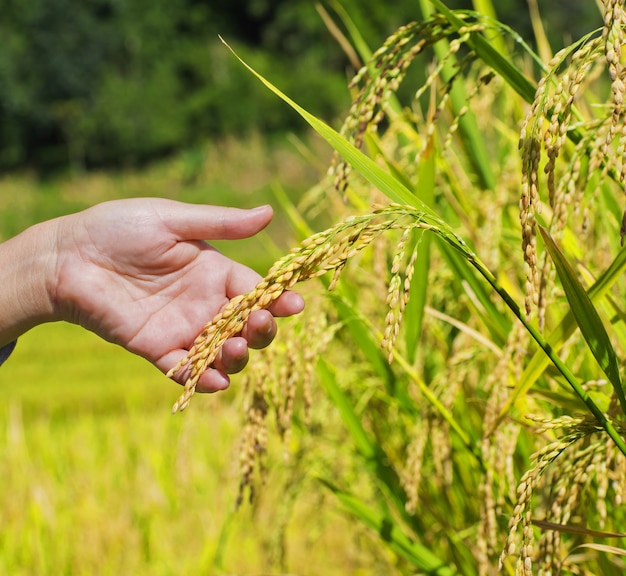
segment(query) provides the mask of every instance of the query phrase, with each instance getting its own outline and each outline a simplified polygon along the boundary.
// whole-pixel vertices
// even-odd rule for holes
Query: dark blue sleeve
[[[16,343],[16,341],[14,341],[2,347],[0,347],[0,365],[2,365],[10,355],[15,347]]]

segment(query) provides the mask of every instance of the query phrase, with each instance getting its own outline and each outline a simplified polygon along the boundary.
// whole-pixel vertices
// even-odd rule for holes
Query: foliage
[[[4,0],[0,3],[3,49],[0,58],[0,170],[27,166],[42,170],[69,166],[76,171],[103,165],[128,167],[218,135],[293,129],[299,124],[273,97],[259,89],[216,40],[219,33],[240,50],[255,68],[270,76],[311,112],[331,120],[343,113],[348,100],[343,84],[350,64],[323,25],[313,0],[276,0],[222,3],[219,7],[192,0],[125,0],[90,0],[82,3],[75,0]],[[365,36],[378,44],[392,30],[414,16],[414,2],[407,0],[396,2],[393,10],[376,0],[365,2],[346,2],[346,6]],[[575,30],[577,13],[588,14],[588,3],[574,1],[565,18],[552,18],[554,36]],[[501,13],[515,21],[525,13],[525,0],[508,0]]]
[[[323,26],[310,2],[290,3],[275,16],[258,5],[232,3],[219,8],[189,0],[147,2],[143,0],[74,2],[67,0],[14,2],[5,0],[0,7],[3,15],[0,25],[4,48],[0,57],[0,169],[28,165],[44,168],[71,164],[77,169],[105,164],[131,165],[219,134],[249,133],[255,130],[286,130],[292,123],[274,99],[266,98],[260,90],[256,103],[239,104],[252,88],[250,80],[217,45],[218,32],[247,44],[251,58],[260,69],[273,69],[289,81],[293,90],[318,113],[327,115],[335,112],[342,84],[343,59],[334,44],[322,42]],[[303,71],[294,77],[290,59],[295,55],[302,58]],[[305,71],[327,68],[326,78]]]
[[[306,240],[270,271],[267,280],[241,300],[246,307],[294,276],[313,277],[318,270],[336,269],[328,286],[338,292],[316,307],[316,329],[302,330],[305,335],[324,333],[323,325],[336,336],[317,364],[318,381],[342,419],[346,430],[333,460],[325,456],[323,417],[312,426],[321,447],[308,455],[317,475],[347,512],[366,525],[395,556],[398,573],[454,574],[531,573],[622,574],[624,551],[611,540],[625,537],[621,504],[626,486],[625,400],[622,381],[624,349],[623,274],[626,258],[619,241],[624,236],[621,200],[625,168],[623,123],[624,70],[620,56],[626,37],[623,2],[607,2],[602,8],[603,27],[568,45],[544,63],[514,30],[478,12],[450,10],[441,0],[423,1],[424,19],[399,28],[374,54],[362,49],[363,65],[350,85],[355,99],[341,131],[336,132],[251,68],[272,92],[289,104],[338,152],[328,179],[300,203],[300,213],[323,207],[343,222],[313,236],[297,217],[293,222]],[[263,366],[275,364],[275,372],[248,383],[248,405],[248,425],[255,429],[246,461],[244,486],[250,485],[250,457],[262,458],[267,431],[263,422],[273,413],[285,437],[284,410],[294,411],[293,379],[309,369],[291,348],[308,347],[306,335],[287,344],[286,358],[262,357]],[[371,252],[359,252],[371,239],[368,228],[358,228],[366,219],[399,212],[412,217],[407,225],[389,226],[388,240],[377,242]],[[399,86],[415,62],[429,71],[413,100],[403,106],[397,96]],[[365,45],[346,13],[337,10],[356,47]],[[356,226],[347,249],[336,230]],[[318,246],[320,255],[308,256],[310,246]],[[426,266],[416,266],[427,253]]]
[[[312,564],[325,573],[478,574],[508,573],[623,574],[625,460],[623,454],[624,272],[626,253],[621,247],[623,150],[621,95],[623,72],[618,54],[624,41],[620,2],[603,30],[593,31],[544,61],[508,27],[474,12],[448,10],[444,3],[423,1],[423,16],[391,36],[383,49],[371,54],[357,22],[338,6],[329,12],[365,64],[351,87],[355,103],[339,133],[264,79],[265,84],[295,108],[339,152],[330,175],[294,204],[278,187],[275,195],[302,241],[312,235],[313,222],[331,219],[347,226],[379,209],[429,217],[420,228],[390,230],[337,265],[343,274],[330,294],[331,277],[306,284],[308,309],[302,322],[282,322],[279,342],[254,357],[241,385],[245,425],[241,447],[240,517],[259,519],[263,553],[242,570],[310,571]],[[181,417],[145,421],[135,413],[110,425],[57,414],[58,430],[43,415],[41,426],[22,426],[18,411],[5,413],[6,476],[10,481],[5,509],[11,513],[1,558],[10,573],[46,571],[48,561],[67,571],[136,571],[148,566],[158,572],[227,570],[223,543],[229,540],[229,519],[214,550],[211,539],[199,538],[211,523],[203,511],[233,477],[214,479],[206,467],[216,453],[209,439],[227,434],[210,428],[215,405],[212,398],[195,406]],[[120,493],[102,508],[89,489],[100,480]],[[297,557],[289,553],[305,529],[308,542],[324,544],[321,564],[314,545]],[[21,349],[21,365],[43,368],[36,353],[49,343]],[[275,438],[267,432],[273,418],[289,463],[277,464]],[[397,85],[416,67],[421,89],[402,92]],[[82,549],[64,545],[85,538],[77,526],[99,526]],[[334,525],[327,517],[333,501],[346,515]],[[15,381],[37,386],[43,375],[25,373]],[[122,389],[133,367],[125,367],[117,384]],[[22,551],[24,533],[32,534],[27,558]],[[350,534],[368,556],[354,555]],[[59,547],[51,538],[60,532],[69,537]],[[95,480],[83,475],[84,469],[103,471]],[[238,553],[247,542],[231,538]],[[147,404],[167,403],[159,394]],[[255,494],[250,508],[241,497]]]

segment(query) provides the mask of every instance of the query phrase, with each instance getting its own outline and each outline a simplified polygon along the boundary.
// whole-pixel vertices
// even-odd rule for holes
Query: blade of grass
[[[485,326],[489,331],[491,338],[498,346],[504,345],[511,327],[511,323],[507,317],[503,315],[494,303],[484,285],[472,270],[464,265],[463,258],[446,243],[438,242],[437,244],[447,264],[453,272],[456,278],[465,283],[471,290],[478,304],[474,308],[476,312],[483,322]]]
[[[473,0],[474,10],[486,16],[495,21],[497,20],[497,15],[493,3],[489,0]],[[504,54],[507,50],[505,42],[501,36],[497,36],[492,39],[492,43],[499,52]]]
[[[549,254],[553,261],[577,325],[587,344],[602,370],[610,381],[622,407],[622,412],[626,415],[626,398],[620,376],[618,359],[604,325],[597,311],[567,260],[546,229],[539,226],[540,232]]]
[[[553,56],[551,48],[547,37],[537,1],[538,0],[528,0],[529,11],[536,44],[540,55],[544,62],[549,62]]]
[[[349,398],[338,384],[336,374],[330,365],[321,358],[317,366],[317,371],[321,385],[337,409],[359,453],[379,483],[401,517],[410,525],[416,525],[416,519],[408,515],[406,508],[406,497],[395,469],[390,464],[390,460],[380,444],[365,429],[359,416],[355,411]]]
[[[343,32],[335,23],[322,4],[317,3],[315,6],[329,32],[344,52],[346,56],[355,70],[359,70],[362,64],[358,55],[350,42],[345,36]]]
[[[517,304],[503,287],[499,284],[497,280],[481,261],[471,254],[467,254],[467,262],[475,267],[504,301],[510,309],[522,323],[524,327],[548,357],[555,367],[562,375],[577,395],[585,404],[598,423],[607,433],[621,452],[626,456],[626,442],[604,412],[600,409],[591,396],[583,387],[581,383],[575,376],[571,370],[560,358],[546,340],[539,330],[525,318]]]
[[[407,353],[407,360],[412,364],[416,363],[417,349],[422,329],[423,320],[427,301],[428,291],[432,236],[420,231],[419,238],[412,239],[415,249],[419,250],[415,264],[414,275],[409,291],[409,298],[405,312],[405,316],[408,320],[405,324],[405,341]],[[418,173],[419,191],[420,197],[428,204],[434,204],[435,174],[436,156],[432,136],[421,158]]]
[[[451,85],[450,96],[450,103],[455,116],[459,116],[460,110],[465,109],[466,113],[461,116],[459,122],[459,129],[462,134],[461,143],[467,156],[470,160],[483,188],[491,190],[495,187],[496,180],[493,172],[489,154],[474,114],[467,108],[468,96],[463,82],[456,81]],[[452,57],[448,54],[449,44],[444,40],[440,40],[434,47],[435,52],[441,62],[444,62],[443,71],[444,81],[450,81],[457,75],[458,71],[456,58]],[[428,11],[428,0],[419,0],[424,14]]]
[[[498,418],[498,423],[507,414],[519,397],[527,393],[534,384],[549,366],[550,360],[540,349],[533,356],[524,371],[517,386],[503,407]],[[617,280],[626,272],[626,250],[622,250],[611,264],[588,291],[588,297],[592,302],[604,297]],[[546,340],[551,349],[557,352],[575,331],[576,327],[576,322],[571,309]]]
[[[338,14],[347,30],[355,47],[363,62],[367,62],[372,57],[372,52],[364,38],[359,28],[352,19],[346,9],[337,1],[333,0],[330,4],[335,12]]]
[[[468,451],[476,460],[484,469],[484,463],[479,449],[475,440],[471,438],[463,428],[461,424],[447,408],[443,404],[435,394],[428,386],[413,367],[399,354],[395,354],[395,360],[404,371],[414,382],[419,387],[420,391],[433,408],[450,426],[451,430],[455,432]]]
[[[412,192],[390,175],[374,161],[350,143],[336,131],[300,106],[242,60],[230,46],[220,37],[222,41],[238,60],[271,91],[292,107],[300,115],[336,150],[364,177],[391,200],[398,203],[412,206],[427,213],[440,221],[432,209],[416,198]]]
[[[540,520],[533,520],[532,524],[543,530],[552,530],[560,532],[594,537],[607,538],[626,538],[626,533],[616,532],[610,532],[586,528],[581,526],[569,525]]]
[[[320,478],[320,482],[333,493],[348,512],[378,534],[381,539],[399,556],[405,559],[424,574],[442,576],[452,576],[458,573],[427,548],[411,539],[390,516],[381,513],[371,508],[359,498],[342,490],[327,480]]]
[[[477,33],[472,33],[468,42],[470,46],[482,60],[501,76],[506,80],[509,85],[529,103],[533,102],[536,90],[536,86],[525,76],[520,71],[517,67],[501,54],[481,35]],[[453,11],[446,6],[441,0],[429,0],[457,31],[465,26],[465,22],[456,16]]]
[[[372,331],[365,319],[354,305],[353,298],[357,293],[348,289],[339,284],[329,296],[332,298],[333,304],[343,324],[350,334],[352,340],[368,361],[369,365],[388,386],[392,378],[391,368],[380,345],[372,336]]]

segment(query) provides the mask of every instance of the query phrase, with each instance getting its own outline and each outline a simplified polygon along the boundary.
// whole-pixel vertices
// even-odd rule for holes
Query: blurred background
[[[280,208],[282,197],[296,200],[323,177],[331,151],[307,130],[300,118],[247,72],[217,38],[220,34],[249,64],[309,111],[337,127],[350,106],[347,83],[355,70],[323,17],[336,15],[337,4],[298,0],[0,0],[0,241],[36,222],[114,198],[148,195],[245,207],[268,202],[276,206],[276,218],[266,234],[250,242],[229,243],[223,250],[261,272],[294,241]],[[241,433],[241,408],[234,392],[201,399],[185,414],[172,417],[168,411],[179,389],[149,365],[73,326],[41,326],[22,337],[14,354],[0,371],[0,476],[3,480],[0,496],[0,574],[279,574],[282,566],[301,574],[385,574],[389,566],[365,533],[325,505],[319,491],[293,505],[292,494],[272,490],[272,480],[255,506],[235,511],[238,439]],[[421,17],[416,0],[341,0],[342,5],[372,50],[399,26]],[[598,9],[588,0],[544,0],[538,5],[554,51],[599,21]],[[499,0],[498,15],[532,43],[533,34],[527,0]],[[303,491],[304,471],[283,466],[278,455],[275,475],[295,474],[286,484]],[[449,2],[450,7],[472,7],[472,2]]]
[[[0,33],[3,48],[0,54],[0,170],[28,168],[43,172],[70,168],[77,171],[102,167],[137,166],[172,153],[203,145],[210,138],[257,133],[272,135],[302,129],[301,121],[247,73],[217,39],[220,33],[257,70],[268,77],[305,108],[329,121],[337,119],[349,105],[345,82],[353,72],[346,57],[321,18],[315,3],[309,0],[234,0],[226,3],[191,0],[1,0],[0,5]],[[390,2],[345,0],[342,4],[372,47],[376,47],[398,26],[420,17],[415,2],[408,0]],[[592,1],[542,2],[541,10],[548,30],[558,47],[564,37],[576,36],[578,25],[598,16]],[[528,0],[503,0],[497,4],[500,17],[529,39]],[[471,7],[471,1],[447,3],[452,7]]]

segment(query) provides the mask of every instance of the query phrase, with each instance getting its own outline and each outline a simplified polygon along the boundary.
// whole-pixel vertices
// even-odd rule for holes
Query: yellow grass
[[[277,443],[269,451],[270,475],[255,505],[235,510],[239,481],[238,456],[244,416],[236,376],[229,392],[199,397],[193,410],[172,417],[169,408],[182,389],[140,358],[135,357],[76,326],[60,323],[41,326],[22,336],[12,357],[0,368],[0,460],[2,527],[0,534],[0,574],[22,575],[241,574],[297,573],[302,574],[372,574],[372,567],[386,566],[389,560],[362,530],[339,515],[333,506],[325,504],[326,495],[300,467],[282,462],[283,447]],[[150,195],[244,207],[271,201],[270,186],[275,179],[291,190],[305,191],[317,177],[302,167],[307,164],[291,150],[266,148],[254,141],[240,145],[230,142],[208,147],[205,161],[195,179],[187,181],[187,160],[183,156],[139,172],[88,175],[42,183],[29,174],[0,179],[0,241],[35,222],[116,197]],[[275,257],[266,241],[258,239],[228,244],[229,254],[263,273]],[[285,246],[291,243],[278,215],[268,232]],[[282,491],[285,483],[301,493],[297,501]]]
[[[14,576],[40,574],[267,574],[276,563],[279,515],[286,517],[288,543],[286,563],[295,574],[366,574],[373,557],[357,543],[362,534],[333,512],[333,506],[320,506],[322,495],[309,480],[294,509],[285,506],[285,495],[271,488],[290,472],[284,463],[275,467],[254,509],[246,505],[234,512],[238,481],[237,459],[242,415],[236,392],[237,380],[229,392],[199,398],[193,410],[177,416],[170,415],[169,406],[180,388],[144,362],[76,327],[64,323],[38,327],[21,338],[14,354],[0,371],[3,400],[0,406],[0,476],[3,480],[0,500],[3,522],[0,544],[0,573]]]

